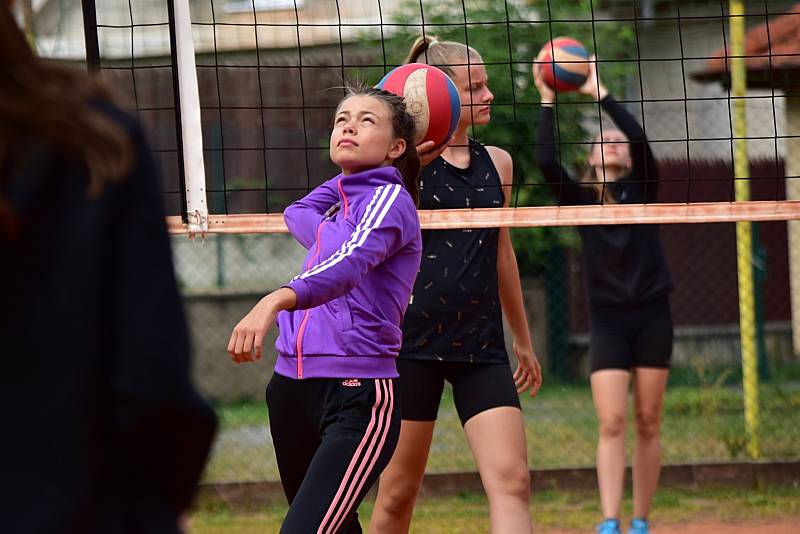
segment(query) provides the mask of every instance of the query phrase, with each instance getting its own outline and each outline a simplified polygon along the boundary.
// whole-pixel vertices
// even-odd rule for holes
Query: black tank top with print
[[[420,269],[403,323],[403,344],[399,358],[456,362],[501,363],[509,362],[504,342],[501,307],[498,291],[497,261],[499,229],[495,228],[482,229],[428,230],[422,232],[423,252]],[[470,165],[465,169],[455,167],[439,157],[423,169],[420,187],[420,209],[479,208],[501,208],[505,200],[500,178],[486,148],[470,139]]]

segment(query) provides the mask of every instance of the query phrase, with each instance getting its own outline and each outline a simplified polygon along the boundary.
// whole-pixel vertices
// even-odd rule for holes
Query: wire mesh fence
[[[530,62],[544,42],[558,35],[576,35],[596,53],[601,76],[643,125],[658,161],[661,178],[660,202],[729,202],[734,199],[733,132],[727,70],[714,71],[714,53],[730,45],[726,1],[677,2],[551,0],[547,2],[458,0],[434,2],[413,0],[198,0],[191,3],[202,121],[208,203],[211,213],[276,213],[337,171],[326,156],[331,114],[342,95],[342,80],[356,76],[373,82],[402,60],[411,36],[426,32],[474,46],[483,54],[494,96],[492,125],[471,133],[476,139],[508,149],[515,161],[514,207],[554,203],[533,158],[539,104],[532,87]],[[215,402],[222,425],[206,477],[207,481],[245,481],[278,479],[262,391],[271,374],[274,353],[256,365],[236,366],[224,353],[232,327],[260,297],[297,274],[305,251],[285,235],[269,235],[211,235],[197,243],[178,236],[173,241],[177,277],[184,294],[195,353],[195,378],[202,391]],[[663,225],[661,234],[675,287],[671,300],[675,326],[675,344],[662,433],[664,463],[716,462],[746,458],[737,280],[736,236],[733,224]],[[532,468],[593,466],[598,427],[588,386],[588,315],[577,234],[570,228],[530,228],[513,231],[536,353],[545,369],[545,387],[536,399],[522,401]],[[162,0],[96,0],[101,73],[143,123],[162,169],[168,214],[183,212],[181,162],[168,4]],[[800,313],[800,278],[791,259],[800,246],[793,222],[757,223],[752,255],[755,270],[756,324],[761,413],[760,438],[762,459],[797,459],[800,446],[800,327],[792,322]],[[747,2],[752,88],[747,97],[751,192],[754,201],[796,198],[800,130],[800,41],[792,45],[790,28],[800,27],[800,8],[796,2],[758,1]],[[596,103],[565,95],[558,103],[560,156],[567,167],[583,162],[592,134],[603,120]],[[476,469],[449,394],[445,392],[428,467],[431,473]],[[62,1],[60,15],[51,21],[43,16],[36,33],[40,53],[82,62],[80,18]],[[758,30],[765,22],[766,48],[758,48]],[[264,344],[274,343],[274,330]]]

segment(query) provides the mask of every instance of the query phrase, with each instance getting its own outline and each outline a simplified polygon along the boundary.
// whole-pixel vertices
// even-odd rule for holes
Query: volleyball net
[[[164,197],[174,246],[178,278],[186,296],[198,359],[197,379],[205,393],[222,402],[260,395],[263,378],[229,364],[221,355],[231,327],[259,295],[295,275],[303,253],[285,234],[282,209],[340,171],[327,157],[331,117],[343,94],[343,80],[356,78],[374,83],[403,60],[414,38],[423,34],[467,44],[481,53],[494,97],[491,124],[470,130],[471,138],[506,149],[514,159],[514,185],[508,208],[419,211],[423,229],[465,229],[511,226],[537,351],[550,380],[574,381],[586,375],[588,322],[576,232],[569,227],[583,224],[665,224],[660,231],[676,287],[672,302],[677,334],[673,376],[686,388],[664,425],[666,464],[742,457],[795,458],[800,447],[799,424],[781,424],[780,411],[796,404],[796,393],[728,395],[725,384],[753,384],[752,365],[757,365],[759,379],[791,383],[799,374],[800,330],[800,162],[800,3],[792,1],[748,0],[732,13],[730,1],[570,0],[82,0],[83,12],[70,11],[70,2],[56,0],[36,30],[40,54],[86,62],[110,82],[142,122],[164,177]],[[643,127],[659,168],[658,202],[647,204],[560,205],[541,175],[534,153],[540,106],[531,73],[532,62],[543,45],[557,36],[573,36],[596,56],[600,79]],[[613,124],[596,102],[576,94],[557,94],[556,139],[561,165],[579,175],[597,132]],[[231,464],[246,446],[233,435],[222,438],[209,475],[216,481],[273,478],[276,472]],[[557,448],[530,440],[533,464],[552,467],[593,463],[592,446],[569,459],[557,458]],[[575,416],[577,408],[565,408],[564,434],[572,442],[594,442],[589,397],[586,422]],[[682,419],[712,408],[704,394],[738,405],[748,396],[750,405],[734,415],[722,409],[701,421]],[[471,465],[470,454],[455,445],[433,470],[458,470]],[[756,435],[752,405],[762,407],[760,453],[740,437]],[[751,221],[749,241],[737,234],[733,221]],[[207,233],[202,248],[181,237],[188,233]],[[737,262],[751,265],[743,293]],[[750,371],[740,369],[742,347],[749,353]],[[262,439],[252,447],[268,455]],[[750,291],[749,302],[736,297]]]
[[[795,78],[800,58],[784,29],[797,25],[800,15],[788,2],[750,2],[744,14],[732,16],[726,2],[665,3],[641,1],[482,1],[355,0],[346,2],[303,0],[221,0],[168,2],[159,10],[144,9],[147,0],[92,2],[100,16],[95,34],[100,44],[98,65],[127,87],[135,108],[152,125],[157,149],[170,161],[168,195],[183,202],[184,220],[170,219],[172,232],[196,231],[199,227],[188,227],[186,214],[197,213],[210,232],[284,232],[280,214],[285,206],[337,171],[326,156],[330,117],[342,95],[343,80],[357,78],[375,82],[401,62],[413,37],[424,34],[468,44],[482,53],[494,95],[491,124],[470,132],[478,141],[507,149],[515,160],[515,186],[510,208],[484,211],[420,213],[424,228],[472,226],[537,226],[793,219],[800,211],[786,188],[799,173],[787,158],[798,137],[791,109],[800,90]],[[659,206],[552,207],[555,203],[537,168],[534,153],[539,103],[531,78],[531,64],[539,49],[552,38],[565,35],[578,39],[597,56],[597,72],[616,97],[640,120],[662,169]],[[598,105],[584,97],[557,94],[557,141],[562,165],[568,168],[582,167],[595,132],[611,124]],[[735,62],[741,61],[751,89],[738,96],[730,86]],[[740,20],[750,28],[740,53],[734,55],[730,22]],[[747,161],[760,163],[755,174],[734,171],[733,161],[745,150]],[[746,205],[736,202],[734,182],[746,180],[753,201]],[[745,106],[750,120],[736,131],[736,107]],[[124,5],[125,9],[105,12],[103,4]]]

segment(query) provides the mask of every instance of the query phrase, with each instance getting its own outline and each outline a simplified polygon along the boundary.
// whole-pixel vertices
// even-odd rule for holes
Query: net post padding
[[[758,201],[723,203],[716,202],[684,204],[680,203],[579,206],[551,206],[507,208],[459,209],[419,210],[419,217],[423,229],[447,229],[505,227],[530,227],[643,224],[718,223],[728,223],[742,221],[780,221],[800,219],[800,200],[794,201]],[[208,220],[208,232],[234,234],[267,233],[288,233],[282,214],[239,214],[235,215],[209,215]],[[173,234],[191,234],[190,228],[177,217],[167,217],[169,231]]]
[[[198,83],[189,6],[189,0],[174,0],[172,3],[174,11],[175,58],[177,63],[180,113],[180,133],[182,141],[185,176],[186,209],[188,223],[185,231],[190,234],[208,232],[208,210],[206,198],[205,169],[203,155],[202,130]]]

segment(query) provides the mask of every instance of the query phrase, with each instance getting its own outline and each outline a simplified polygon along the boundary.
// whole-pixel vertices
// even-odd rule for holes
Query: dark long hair
[[[354,96],[371,96],[383,102],[389,109],[395,138],[402,138],[406,144],[406,148],[403,154],[394,160],[392,164],[401,174],[406,188],[412,197],[415,204],[418,204],[419,192],[419,180],[421,169],[421,164],[414,142],[416,129],[413,117],[408,112],[403,98],[390,92],[375,88],[359,82],[350,82],[345,85],[346,95],[342,101]]]
[[[132,165],[133,151],[131,141],[123,128],[93,105],[99,100],[111,101],[109,94],[98,81],[81,72],[35,56],[11,11],[13,2],[0,1],[0,185],[18,172],[25,163],[19,156],[25,153],[32,139],[42,142],[63,156],[86,166],[89,177],[88,193],[98,195],[106,182],[124,176]],[[9,228],[13,215],[9,206],[0,193],[0,230]]]

